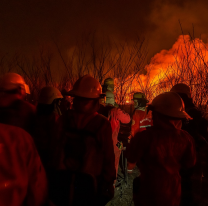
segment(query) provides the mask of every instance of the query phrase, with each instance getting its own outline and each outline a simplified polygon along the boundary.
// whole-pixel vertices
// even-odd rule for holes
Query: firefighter
[[[0,123],[0,154],[1,152],[0,160],[1,164],[0,177],[0,205],[5,206],[43,206],[47,201],[47,182],[45,172],[39,156],[32,139],[30,135],[22,129],[15,126],[8,125]]]
[[[150,111],[147,115],[146,107],[146,103],[147,105],[148,101],[145,96],[145,94],[140,92],[135,92],[133,96],[134,106],[135,109],[133,114],[132,121],[131,132],[131,136],[128,138],[130,139],[135,136],[136,133],[144,130],[148,127],[152,126],[152,121]]]
[[[114,79],[112,78],[106,78],[104,81],[104,85],[102,87],[102,92],[105,93],[108,91],[112,92],[113,94],[115,86],[114,83]],[[114,101],[114,106],[118,108],[120,106],[115,102]]]
[[[0,100],[1,98],[0,105],[0,122],[3,123],[12,125],[20,127],[24,129],[31,134],[32,134],[35,116],[35,106],[24,100],[27,93],[30,93],[28,85],[24,81],[23,77],[18,74],[14,73],[7,73],[1,77],[0,82]]]
[[[207,126],[206,121],[207,120],[203,119],[203,115],[201,111],[194,105],[193,100],[191,94],[191,90],[189,86],[185,84],[181,83],[180,83],[173,86],[170,91],[178,93],[183,100],[185,105],[185,109],[186,111],[192,118],[193,119],[188,122],[183,122],[183,124],[182,129],[186,130],[194,139],[196,144],[197,149],[203,145],[206,144],[206,140],[208,137],[207,130]]]
[[[192,118],[191,120],[182,122],[182,129],[188,132],[194,139],[196,147],[197,155],[197,162],[193,170],[191,170],[185,171],[181,170],[182,180],[182,199],[181,206],[184,205],[192,205],[192,202],[195,201],[193,197],[194,197],[193,193],[198,193],[198,190],[192,191],[196,188],[192,187],[192,185],[193,181],[197,181],[200,186],[201,189],[202,185],[202,178],[207,178],[208,176],[208,147],[207,140],[206,140],[208,136],[207,131],[207,122],[203,117],[203,115],[201,111],[194,105],[193,101],[190,87],[188,85],[181,83],[174,85],[171,89],[172,92],[177,92],[183,100],[185,105],[185,110]],[[191,176],[195,176],[194,177],[195,180],[192,180]]]
[[[105,93],[107,92],[105,91],[109,91],[114,92],[114,79],[112,78],[108,78],[104,80],[104,85],[102,87],[102,92]]]
[[[68,171],[73,173],[74,184],[78,184],[77,182],[86,175],[86,177],[82,182],[93,179],[93,184],[95,187],[95,197],[90,199],[90,185],[90,183],[80,186],[76,186],[75,189],[80,188],[78,192],[85,191],[82,195],[77,195],[79,196],[78,200],[72,200],[75,201],[81,201],[83,202],[78,204],[93,205],[105,205],[114,195],[114,189],[113,184],[116,176],[115,167],[115,160],[112,137],[112,130],[109,121],[103,116],[97,113],[99,106],[99,100],[101,93],[101,86],[99,82],[89,75],[85,75],[76,81],[72,90],[67,93],[74,98],[73,101],[73,110],[70,110],[60,118],[60,132],[61,136],[60,141],[61,146],[57,146],[58,150],[54,153],[56,157],[60,157],[57,163],[59,172]],[[69,196],[70,191],[66,199],[72,201]],[[77,197],[75,190],[73,198]],[[78,174],[82,175],[77,180]],[[58,199],[62,201],[64,199],[59,197]],[[85,198],[81,198],[83,194]],[[62,154],[59,156],[55,154]]]
[[[61,93],[57,88],[49,86],[47,86],[43,88],[42,87],[38,101],[37,109],[37,113],[42,114],[40,113],[45,114],[43,113],[51,114],[52,112],[58,115],[60,115],[62,114],[60,108],[60,103],[63,98],[62,94]]]
[[[148,107],[152,112],[153,126],[146,130],[136,134],[134,138],[131,139],[130,145],[127,149],[128,157],[128,169],[133,169],[137,163],[141,173],[139,177],[134,180],[134,195],[133,197],[135,205],[158,206],[180,206],[181,190],[181,181],[180,170],[191,168],[196,164],[196,154],[194,141],[190,134],[185,131],[181,130],[182,119],[192,119],[185,111],[183,101],[177,93],[173,92],[166,92],[157,96]]]
[[[54,131],[57,126],[57,122],[61,112],[60,111],[60,102],[63,97],[61,93],[57,88],[49,86],[45,86],[47,87],[42,88],[40,92],[40,95],[38,101],[36,117],[35,122],[35,126],[33,136],[38,151],[44,166],[46,170],[50,161],[51,140],[52,141],[55,137],[55,131]]]
[[[118,171],[119,161],[121,153],[122,146],[118,140],[118,136],[120,128],[120,122],[126,124],[128,124],[131,120],[131,119],[128,113],[126,113],[120,109],[116,107],[115,106],[115,102],[114,95],[112,92],[108,91],[106,91],[106,100],[105,104],[106,104],[105,108],[105,112],[103,115],[107,116],[111,124],[112,132],[113,143],[114,147],[115,159],[115,163],[116,175]]]

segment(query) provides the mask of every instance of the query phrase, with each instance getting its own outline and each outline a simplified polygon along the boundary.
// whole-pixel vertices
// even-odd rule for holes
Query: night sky
[[[170,49],[181,33],[181,29],[179,23],[180,19],[184,34],[192,33],[192,23],[194,26],[196,38],[201,35],[204,42],[207,42],[208,28],[208,1],[206,0],[151,0],[153,1],[129,0],[65,0],[1,0],[0,7],[0,53],[9,53],[20,52],[28,54],[35,52],[38,45],[53,45],[55,41],[63,52],[72,47],[78,41],[79,37],[86,33],[95,32],[99,35],[105,35],[122,42],[126,39],[133,42],[136,35],[143,35],[148,40],[149,46],[149,58],[163,49]]]

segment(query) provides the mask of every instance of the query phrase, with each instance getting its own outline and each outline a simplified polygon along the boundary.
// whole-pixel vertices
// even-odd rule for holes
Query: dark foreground
[[[134,206],[133,200],[132,199],[133,183],[133,179],[139,175],[139,170],[136,168],[135,167],[132,174],[128,174],[128,182],[127,186],[125,183],[121,184],[118,188],[117,186],[115,190],[115,194],[114,198],[105,206]],[[196,202],[193,206],[208,206],[208,177],[202,177],[201,179],[197,177],[193,177],[193,192]],[[121,181],[122,181],[123,175],[120,168],[119,169],[119,176],[122,177],[118,179]]]

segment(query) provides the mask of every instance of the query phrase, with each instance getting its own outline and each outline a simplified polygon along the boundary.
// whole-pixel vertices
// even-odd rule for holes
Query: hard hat
[[[38,102],[42,104],[52,104],[52,102],[56,99],[64,98],[63,97],[61,93],[57,88],[49,86],[47,86],[41,89],[39,98]]]
[[[99,98],[101,94],[101,86],[99,82],[96,79],[89,75],[84,75],[84,76],[78,79],[75,83],[72,90],[68,92],[69,97],[70,96],[74,96],[88,98],[93,98],[91,99]]]
[[[5,91],[13,90],[19,88],[17,87],[22,87],[28,95],[29,93],[30,95],[30,90],[28,85],[25,82],[22,76],[16,73],[7,73],[1,77],[0,84],[0,88]]]
[[[145,94],[141,92],[136,92],[135,94],[134,92],[133,99],[133,100],[136,99],[146,99]]]
[[[185,118],[188,119],[192,119],[185,111],[184,103],[180,96],[177,93],[173,92],[167,92],[163,93],[154,98],[151,104],[150,105],[150,109],[157,112],[170,117],[181,118],[181,119]]]
[[[170,91],[173,92],[179,93],[183,93],[186,94],[190,99],[191,97],[191,90],[189,86],[185,84],[181,83],[174,85]]]
[[[104,80],[104,86],[113,85],[114,85],[114,79],[112,78],[108,78]]]
[[[106,104],[109,104],[114,105],[115,103],[114,95],[113,92],[109,91],[106,91]]]

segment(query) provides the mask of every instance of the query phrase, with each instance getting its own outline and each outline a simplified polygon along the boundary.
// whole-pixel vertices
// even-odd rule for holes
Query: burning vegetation
[[[149,100],[152,100],[154,97],[163,92],[168,91],[172,88],[172,86],[178,83],[185,83],[191,87],[194,103],[203,109],[207,109],[206,108],[208,89],[208,72],[207,68],[208,64],[207,45],[199,39],[193,39],[188,35],[181,35],[175,43],[170,50],[163,50],[152,58],[150,63],[145,67],[146,74],[137,74],[132,81],[125,84],[124,87],[127,91],[126,99],[126,103],[129,102],[134,91],[140,91],[144,92]]]
[[[115,91],[116,101],[120,104],[127,104],[131,103],[133,92],[140,91],[144,92],[150,101],[158,94],[169,90],[175,84],[180,82],[188,85],[191,87],[194,103],[203,109],[206,109],[208,85],[208,73],[207,68],[208,64],[207,45],[202,40],[186,35],[181,35],[170,50],[163,50],[152,58],[149,64],[146,64],[147,50],[147,46],[144,39],[138,39],[135,43],[125,42],[121,44],[112,43],[96,42],[95,38],[83,40],[82,44],[77,45],[68,51],[68,56],[63,55],[57,44],[55,45],[58,56],[53,54],[42,48],[38,56],[31,58],[22,57],[16,54],[12,59],[8,59],[6,55],[2,55],[0,61],[0,67],[2,74],[11,71],[18,72],[24,76],[31,89],[32,98],[36,99],[41,88],[48,85],[55,86],[61,90],[65,88],[69,90],[77,79],[85,74],[90,74],[97,79],[102,84],[105,78],[110,77],[114,78],[115,82]]]

